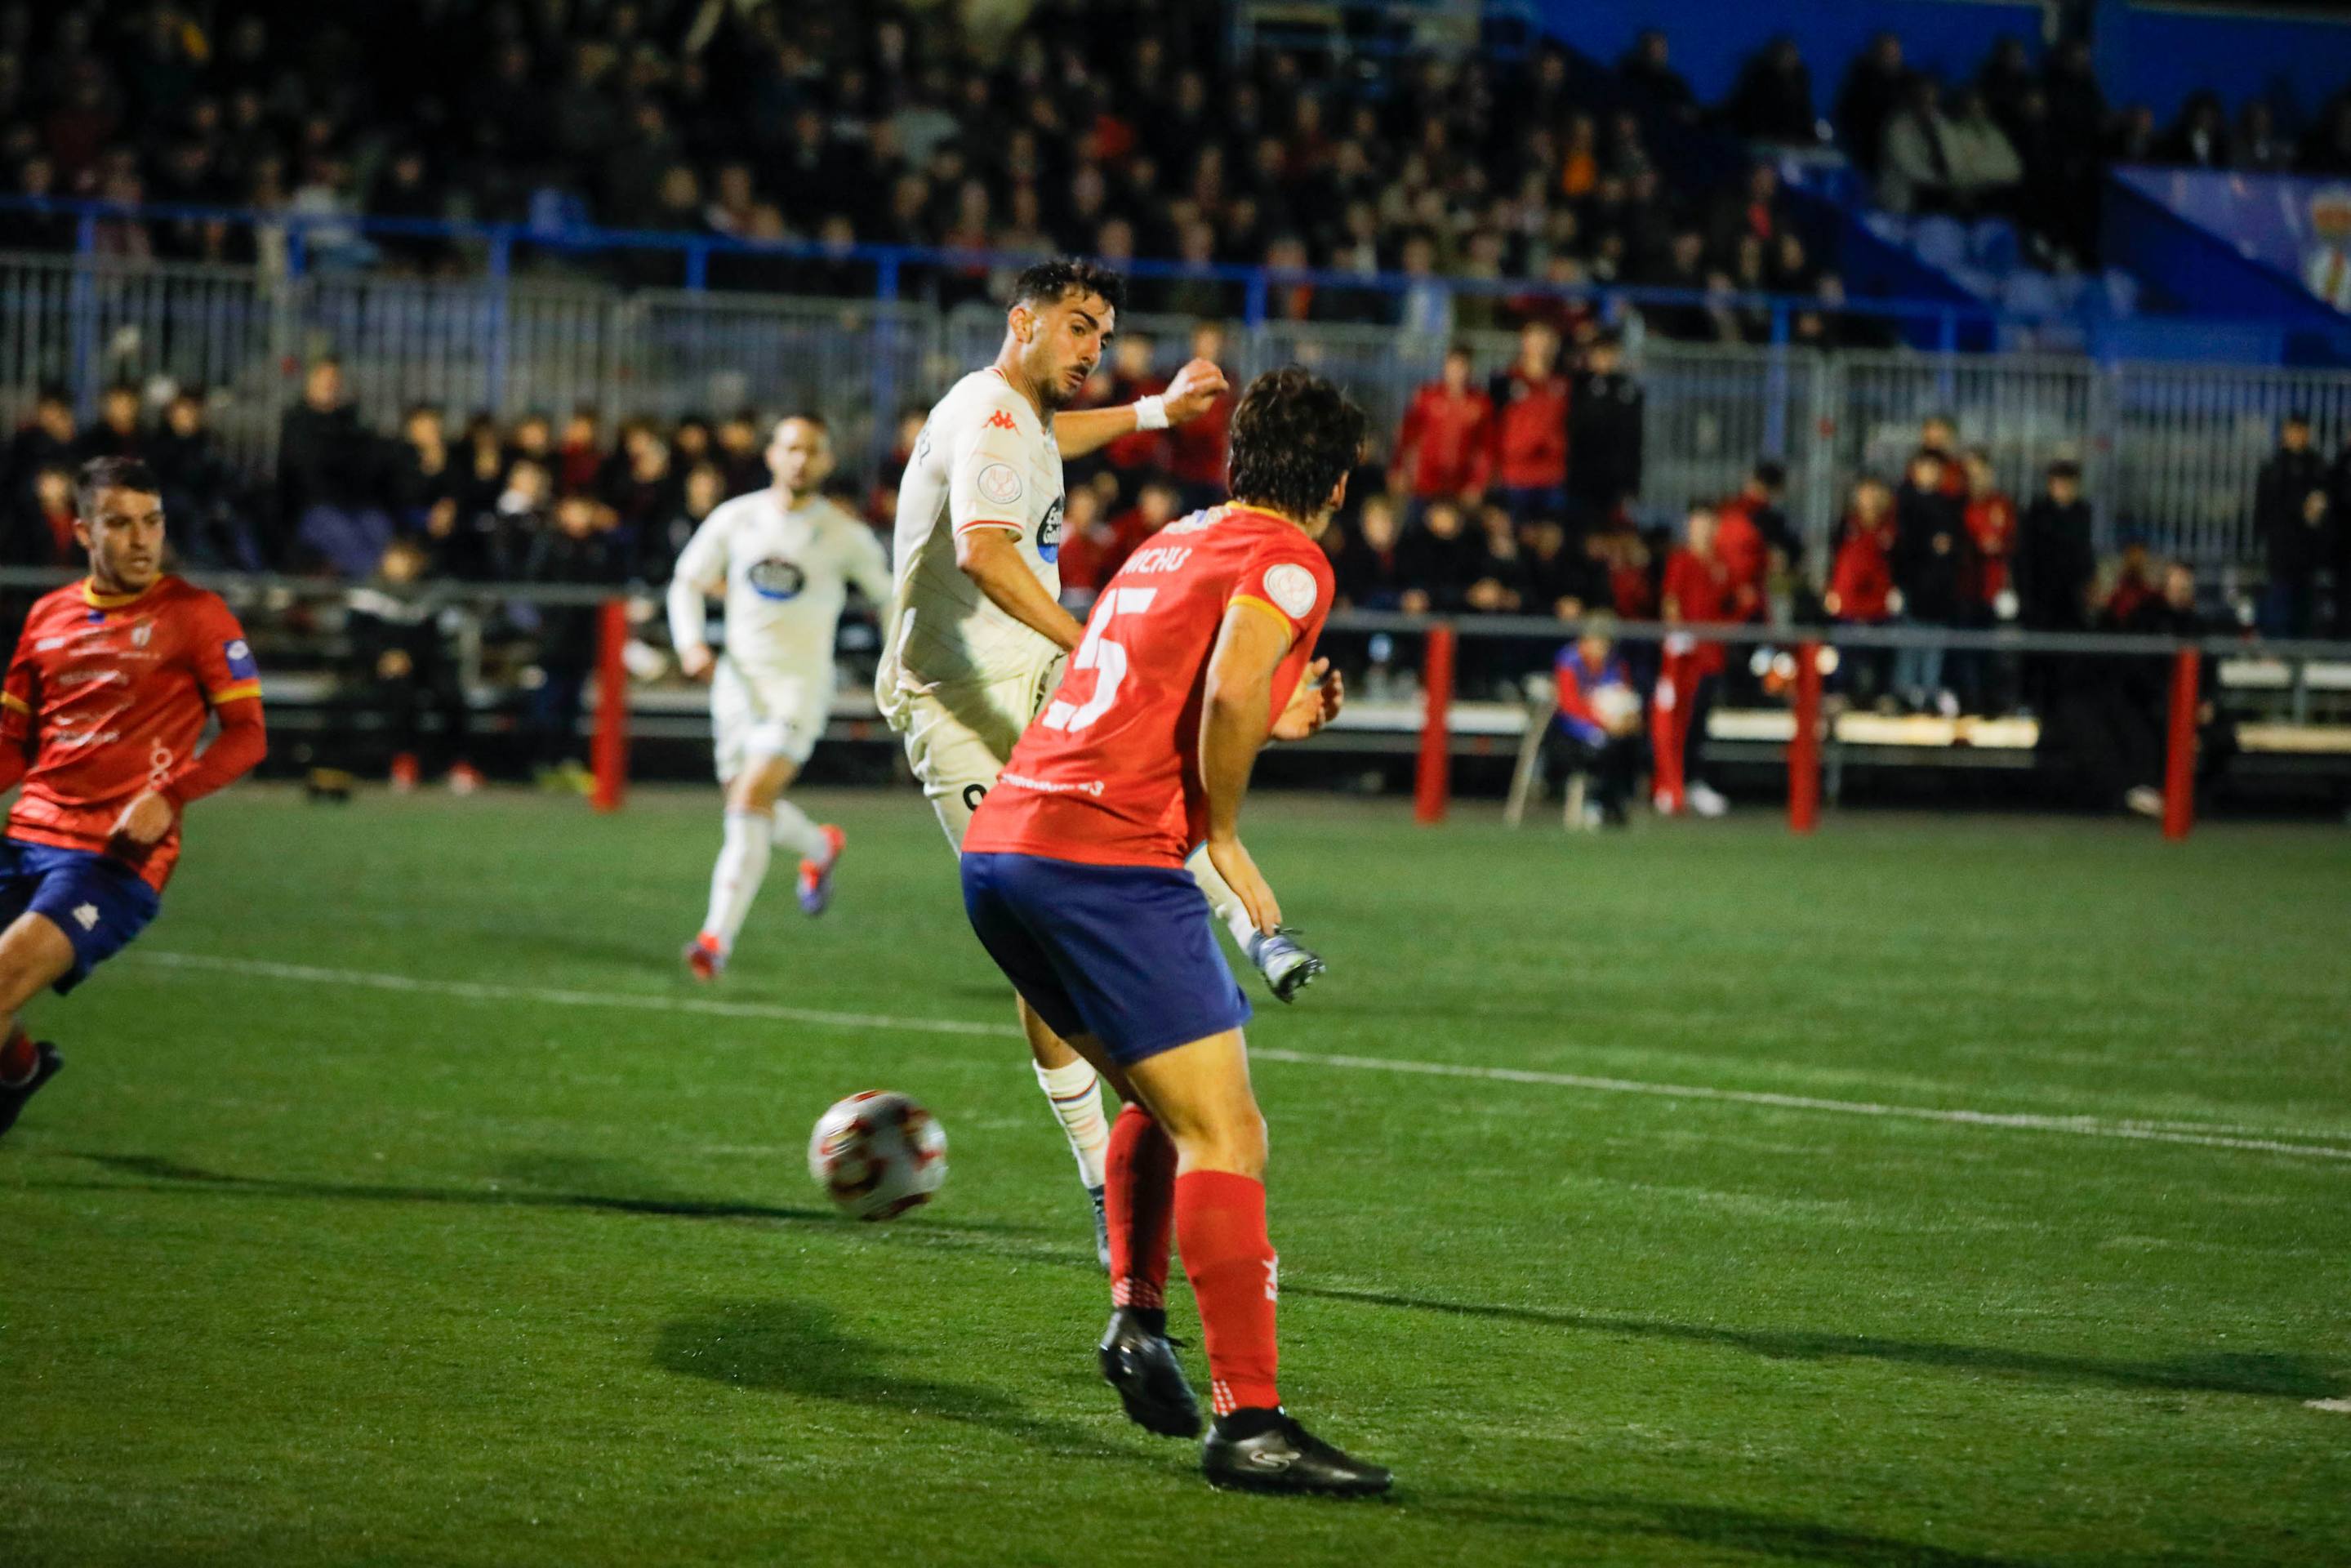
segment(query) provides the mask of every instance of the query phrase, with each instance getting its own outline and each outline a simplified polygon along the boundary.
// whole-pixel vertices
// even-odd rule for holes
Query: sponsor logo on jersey
[[[55,684],[61,687],[85,684],[109,684],[127,679],[120,671],[110,669],[80,669],[61,672],[55,678]]]
[[[787,601],[797,596],[805,587],[805,574],[796,563],[778,558],[768,558],[752,566],[747,573],[747,580],[754,591],[762,598],[778,601]]]
[[[1008,411],[998,410],[992,413],[990,417],[985,423],[985,428],[1013,430],[1017,428],[1017,423],[1013,417]]]
[[[1008,506],[1020,499],[1025,492],[1023,483],[1019,474],[1010,465],[999,462],[989,464],[981,468],[975,478],[975,486],[983,499],[998,506]]]
[[[1292,563],[1283,563],[1268,568],[1263,580],[1267,593],[1274,604],[1294,619],[1303,620],[1314,608],[1319,596],[1318,585],[1311,571],[1305,567]]]
[[[1064,497],[1057,496],[1050,504],[1037,533],[1037,549],[1040,559],[1049,564],[1056,563],[1062,538]]]
[[[224,648],[225,660],[232,678],[236,681],[251,681],[258,678],[257,665],[246,641],[241,637],[227,641]]]
[[[1049,782],[1008,770],[999,773],[999,782],[1019,788],[1048,794],[1082,794],[1097,798],[1104,794],[1105,782],[1098,779],[1071,783]]]

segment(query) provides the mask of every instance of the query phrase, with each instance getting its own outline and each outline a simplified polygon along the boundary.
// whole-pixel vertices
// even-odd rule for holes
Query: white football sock
[[[1245,906],[1216,869],[1203,846],[1189,856],[1185,865],[1205,894],[1217,916],[1224,925],[1245,956],[1250,952],[1250,945],[1259,934]]]
[[[726,811],[722,846],[713,869],[709,905],[703,930],[719,939],[722,948],[729,951],[748,911],[756,898],[771,860],[774,821],[768,814],[731,810]]]
[[[1061,1123],[1081,1173],[1081,1180],[1089,1189],[1104,1186],[1109,1125],[1104,1116],[1098,1076],[1090,1064],[1081,1060],[1053,1069],[1032,1063],[1039,1083]]]
[[[805,859],[822,861],[830,853],[830,845],[820,827],[799,808],[788,800],[778,799],[772,807],[773,841],[776,844]]]

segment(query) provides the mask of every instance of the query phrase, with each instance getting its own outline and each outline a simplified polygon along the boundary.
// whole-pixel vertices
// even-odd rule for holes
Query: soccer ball
[[[1594,688],[1590,700],[1592,708],[1603,726],[1612,730],[1627,721],[1638,717],[1641,699],[1631,688],[1620,684],[1609,683]]]
[[[842,1211],[863,1221],[886,1220],[926,1201],[943,1185],[946,1175],[946,1137],[939,1123],[925,1107],[904,1094],[868,1090],[850,1096],[831,1106],[814,1125],[808,1154],[811,1176]]]

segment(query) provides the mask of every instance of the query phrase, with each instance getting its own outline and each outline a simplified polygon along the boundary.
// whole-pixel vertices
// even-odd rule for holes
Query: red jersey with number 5
[[[27,619],[0,696],[0,743],[21,747],[30,754],[23,788],[7,821],[7,838],[92,852],[107,852],[115,824],[132,800],[149,788],[164,789],[188,772],[214,707],[260,697],[259,675],[240,624],[219,596],[168,575],[136,595],[100,596],[80,582],[37,600]],[[180,829],[176,823],[138,862],[141,876],[160,891],[179,856]]]
[[[1323,551],[1295,525],[1265,512],[1236,504],[1169,524],[1134,554],[1103,589],[1051,703],[1024,734],[967,830],[965,852],[1008,852],[1092,864],[1176,866],[1206,838],[1207,806],[1197,759],[1206,675],[1227,612],[1235,603],[1280,621],[1293,639],[1273,678],[1269,722],[1287,706],[1306,667],[1332,597],[1332,574]]]

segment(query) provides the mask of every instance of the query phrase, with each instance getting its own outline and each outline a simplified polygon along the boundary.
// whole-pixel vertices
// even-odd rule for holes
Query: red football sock
[[[1267,1231],[1265,1189],[1262,1181],[1228,1172],[1193,1170],[1175,1182],[1175,1218],[1184,1264],[1200,1312],[1211,1377],[1214,1411],[1221,1416],[1240,1408],[1278,1407],[1276,1316],[1278,1260]]]
[[[19,1083],[30,1078],[38,1066],[38,1058],[35,1044],[20,1027],[13,1027],[5,1041],[0,1041],[0,1083]]]
[[[1111,1253],[1112,1298],[1114,1305],[1155,1310],[1164,1308],[1164,1292],[1169,1267],[1169,1244],[1175,1197],[1176,1149],[1163,1129],[1142,1107],[1130,1103],[1116,1117],[1110,1131],[1105,1165],[1105,1197]]]

